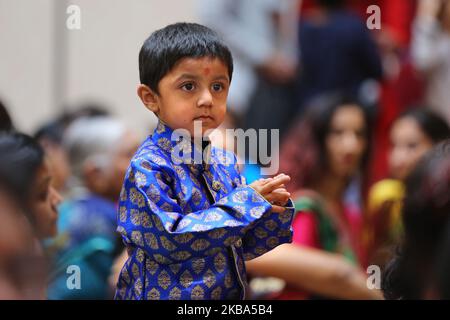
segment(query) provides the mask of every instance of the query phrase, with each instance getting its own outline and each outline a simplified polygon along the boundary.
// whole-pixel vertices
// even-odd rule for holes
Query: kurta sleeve
[[[247,229],[243,238],[243,248],[245,260],[250,260],[262,255],[267,252],[282,244],[292,242],[292,228],[291,226],[295,210],[292,200],[289,200],[283,213],[275,213],[270,210],[266,211],[259,220],[253,224]],[[235,169],[238,172],[241,183],[245,186],[245,178],[240,175],[237,165]],[[268,202],[264,198],[264,202]]]
[[[246,233],[243,239],[244,256],[246,260],[251,260],[273,249],[279,245],[292,242],[292,231],[291,224],[295,209],[291,200],[289,200],[284,212],[280,214],[269,211],[262,216]]]
[[[134,159],[131,164],[126,177],[119,205],[118,230],[127,245],[139,247],[158,262],[167,264],[181,262],[197,256],[212,255],[239,241],[248,229],[259,219],[271,210],[271,205],[261,196],[251,188],[247,186],[238,187],[207,209],[195,212],[187,213],[183,212],[180,202],[174,194],[173,189],[172,178],[157,164],[145,159]]]

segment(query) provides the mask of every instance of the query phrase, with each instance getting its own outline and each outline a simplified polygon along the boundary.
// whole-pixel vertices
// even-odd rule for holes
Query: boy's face
[[[230,81],[228,74],[228,68],[220,59],[207,57],[201,58],[185,58],[179,61],[170,72],[163,77],[159,83],[159,95],[153,93],[149,93],[150,103],[146,101],[146,97],[138,90],[138,94],[149,109],[155,112],[160,119],[173,129],[185,129],[189,131],[192,137],[194,136],[194,121],[201,121],[202,135],[208,130],[217,128],[223,122],[226,112],[226,102],[229,89]]]

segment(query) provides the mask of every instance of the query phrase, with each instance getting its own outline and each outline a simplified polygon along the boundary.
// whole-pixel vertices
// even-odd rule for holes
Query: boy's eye
[[[212,85],[212,89],[217,92],[222,90],[223,89],[223,85],[219,83],[214,84]]]
[[[193,83],[187,83],[183,85],[182,86],[181,88],[186,91],[192,91],[196,88],[195,87]]]

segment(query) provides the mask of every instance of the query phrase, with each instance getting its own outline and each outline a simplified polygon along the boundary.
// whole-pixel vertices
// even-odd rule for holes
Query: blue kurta
[[[246,185],[238,170],[235,157],[232,153],[212,147],[206,147],[209,162],[181,163],[173,155],[180,144],[172,137],[173,130],[160,121],[153,134],[146,139],[133,158],[127,172],[120,199],[118,218],[118,229],[127,247],[129,257],[121,272],[117,286],[115,299],[243,299],[246,295],[246,276],[244,260],[249,260],[261,255],[281,244],[291,242],[292,236],[291,224],[294,210],[291,200],[283,214],[271,213],[271,204],[252,188]],[[188,143],[194,152],[198,144]]]

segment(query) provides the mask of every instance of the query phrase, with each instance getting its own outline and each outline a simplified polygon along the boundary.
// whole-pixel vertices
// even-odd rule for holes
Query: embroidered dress
[[[281,244],[291,242],[292,236],[291,224],[294,212],[293,202],[289,200],[285,211],[280,214],[271,212],[271,204],[252,188],[246,185],[239,173],[235,157],[232,153],[209,146],[205,148],[208,161],[181,163],[175,154],[185,155],[186,150],[199,151],[198,145],[191,142],[179,143],[172,136],[173,130],[160,121],[155,131],[141,146],[132,160],[126,176],[120,199],[118,217],[118,229],[127,247],[129,257],[122,270],[118,281],[115,299],[243,299],[246,295],[246,275],[244,261],[258,257]],[[176,149],[182,144],[183,153]]]

